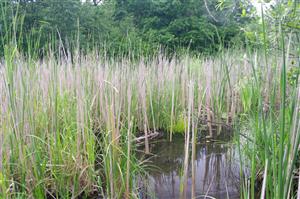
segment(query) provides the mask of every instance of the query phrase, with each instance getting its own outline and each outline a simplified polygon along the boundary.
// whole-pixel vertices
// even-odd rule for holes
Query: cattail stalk
[[[181,192],[181,199],[182,199],[186,198],[186,194],[188,175],[189,156],[190,134],[190,130],[192,118],[193,110],[193,106],[194,90],[194,86],[192,81],[191,80],[188,86],[189,87],[188,91],[188,110],[187,121],[187,125],[185,133],[185,152],[184,163],[184,167],[182,185],[183,190]]]

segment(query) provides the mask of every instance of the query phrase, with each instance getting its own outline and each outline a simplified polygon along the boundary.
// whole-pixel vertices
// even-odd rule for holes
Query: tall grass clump
[[[243,146],[244,150],[242,154],[249,158],[248,166],[251,174],[246,181],[242,189],[244,198],[295,198],[298,191],[297,182],[299,163],[299,86],[298,79],[299,73],[297,71],[299,67],[299,47],[290,45],[294,42],[298,43],[296,30],[288,30],[284,28],[285,15],[283,13],[271,27],[266,25],[264,10],[262,6],[262,23],[263,47],[262,49],[263,59],[258,59],[258,55],[253,59],[248,59],[251,64],[253,80],[248,81],[248,85],[242,85],[241,100],[243,107],[247,111],[242,118],[238,118],[242,123],[243,131],[239,134],[244,136],[239,138],[239,144]],[[267,28],[271,28],[276,30],[275,38],[270,38],[276,41],[274,45],[279,49],[273,49],[267,36],[269,33]],[[251,99],[256,101],[256,106],[250,109]],[[288,75],[293,76],[293,80],[289,82]],[[294,7],[295,11],[298,7]]]
[[[238,118],[250,125],[245,127],[255,144],[247,143],[255,151],[253,171],[257,171],[258,167],[264,168],[265,162],[261,157],[272,157],[269,153],[275,151],[279,154],[278,150],[280,134],[273,134],[279,126],[277,113],[282,95],[277,91],[280,87],[280,67],[262,68],[258,65],[265,58],[259,53],[244,54],[233,50],[224,52],[222,56],[209,58],[189,57],[180,60],[176,58],[169,60],[162,55],[149,60],[142,59],[133,61],[125,58],[119,61],[106,59],[95,53],[83,56],[75,62],[63,56],[58,59],[52,55],[40,60],[28,60],[19,55],[8,53],[1,65],[0,87],[1,107],[1,140],[2,144],[1,167],[1,194],[5,197],[22,194],[26,197],[42,197],[46,195],[73,197],[97,190],[107,196],[114,198],[136,196],[137,186],[136,177],[143,169],[133,153],[137,136],[144,137],[145,152],[150,153],[148,136],[159,130],[172,133],[179,133],[176,128],[181,129],[187,138],[195,140],[195,135],[189,136],[190,132],[195,131],[199,123],[205,126],[230,123]],[[270,81],[274,82],[271,92],[266,92],[262,89],[270,83],[263,78],[267,68],[274,74]],[[296,100],[292,100],[294,105],[287,106],[284,116],[285,121],[295,121],[288,114],[295,114]],[[281,59],[272,59],[267,62],[272,66],[279,66],[283,63]],[[287,87],[291,97],[297,94],[292,88]],[[269,159],[269,169],[278,160]],[[283,140],[283,147],[290,140],[286,136]],[[270,102],[267,107],[264,101],[268,95]],[[272,144],[272,151],[267,144]],[[265,146],[265,150],[258,150]],[[230,85],[227,81],[230,76]],[[284,136],[290,135],[284,132]]]

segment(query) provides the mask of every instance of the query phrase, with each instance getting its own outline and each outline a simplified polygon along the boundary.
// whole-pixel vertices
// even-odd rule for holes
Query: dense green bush
[[[24,0],[20,1],[3,1],[0,5],[1,9],[0,24],[0,33],[1,41],[0,52],[2,56],[4,46],[13,42],[18,45],[18,49],[25,53],[36,54],[40,55],[51,48],[57,50],[59,46],[72,50],[79,47],[85,51],[97,47],[111,55],[122,55],[130,53],[147,55],[152,54],[162,47],[168,53],[179,52],[179,49],[188,49],[192,51],[204,53],[211,53],[216,51],[221,46],[229,46],[233,39],[239,36],[240,30],[240,25],[245,22],[240,20],[240,10],[234,10],[228,14],[227,10],[215,10],[216,1],[209,1],[207,7],[201,2],[190,0],[187,1],[175,0],[164,1],[160,0],[151,1],[131,0],[106,0],[98,4],[94,1],[82,3],[80,0],[66,0],[62,1],[52,0]],[[224,18],[231,18],[230,23],[220,20]]]

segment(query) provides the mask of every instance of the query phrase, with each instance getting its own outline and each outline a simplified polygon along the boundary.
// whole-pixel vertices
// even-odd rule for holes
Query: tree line
[[[1,10],[0,23],[1,52],[4,52],[5,46],[14,41],[22,51],[26,53],[38,52],[42,54],[51,47],[61,45],[70,50],[80,48],[83,52],[95,48],[99,48],[110,54],[126,54],[131,53],[142,54],[150,54],[162,48],[167,53],[179,52],[183,50],[200,53],[214,53],[221,47],[229,47],[237,44],[242,45],[245,41],[245,34],[242,30],[252,19],[251,14],[244,14],[253,12],[253,6],[246,0],[236,0],[227,5],[223,5],[225,1],[215,0],[95,0],[10,0],[1,0],[0,5]]]

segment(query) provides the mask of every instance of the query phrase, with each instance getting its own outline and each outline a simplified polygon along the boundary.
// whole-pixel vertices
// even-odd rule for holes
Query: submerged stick
[[[146,140],[147,137],[148,141],[150,139],[152,139],[158,136],[159,134],[159,132],[154,132],[150,134],[147,134],[147,136],[142,136],[134,139],[133,141],[140,142],[142,142],[142,140]]]

